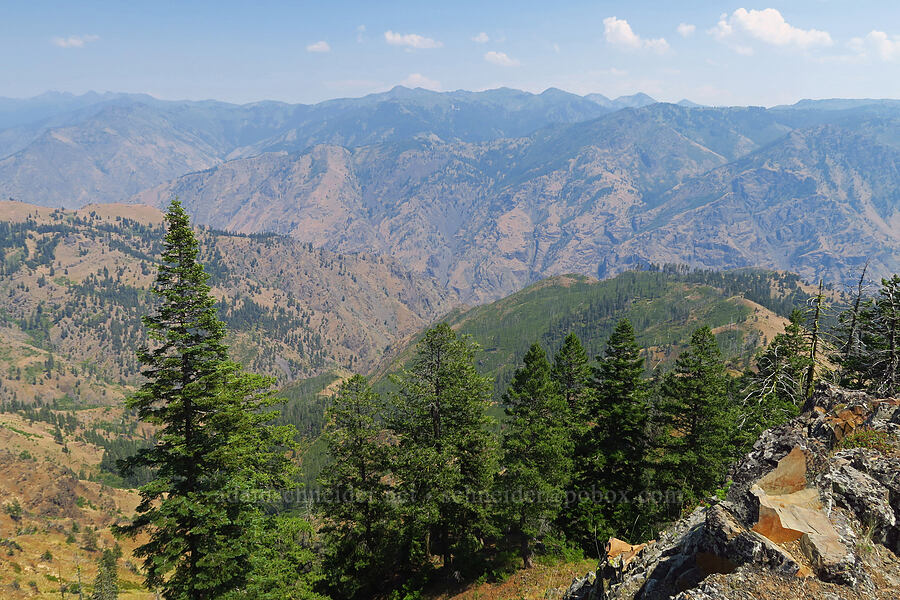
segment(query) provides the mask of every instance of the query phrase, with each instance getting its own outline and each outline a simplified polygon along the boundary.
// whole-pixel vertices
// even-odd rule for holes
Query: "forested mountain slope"
[[[590,357],[600,354],[609,335],[621,319],[629,318],[638,333],[637,341],[645,351],[648,369],[669,368],[671,362],[686,346],[694,329],[705,323],[712,327],[723,353],[736,371],[750,366],[754,353],[781,332],[791,310],[804,304],[808,296],[796,275],[755,270],[743,270],[728,272],[694,271],[672,266],[647,271],[629,271],[602,282],[586,276],[566,275],[545,279],[498,301],[469,309],[461,308],[447,316],[446,321],[461,334],[470,334],[482,349],[478,357],[479,371],[492,377],[498,397],[507,386],[514,370],[533,342],[539,342],[552,355],[561,346],[566,335],[573,331],[581,339]],[[407,361],[414,348],[414,341],[396,357],[379,368],[379,374],[395,372]]]

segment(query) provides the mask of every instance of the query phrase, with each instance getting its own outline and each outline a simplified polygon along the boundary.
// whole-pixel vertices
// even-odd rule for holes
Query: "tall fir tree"
[[[567,403],[569,416],[572,421],[572,426],[577,427],[585,421],[592,390],[590,386],[591,378],[591,370],[587,354],[579,338],[574,332],[570,332],[564,340],[563,344],[554,357],[554,362],[551,375]]]
[[[517,370],[505,395],[506,413],[509,417],[502,439],[503,461],[504,471],[498,482],[504,498],[502,512],[513,534],[519,541],[519,548],[524,568],[530,568],[533,564],[534,541],[552,532],[554,520],[559,513],[565,493],[565,486],[570,482],[572,465],[572,443],[568,429],[568,405],[557,384],[551,376],[551,367],[541,346],[536,343],[526,353],[522,367]]]
[[[644,373],[644,361],[631,322],[625,319],[618,323],[608,340],[603,355],[597,357],[598,364],[593,370],[587,406],[575,448],[574,488],[582,493],[575,504],[565,507],[565,527],[568,537],[579,543],[585,552],[595,554],[607,536],[614,535],[636,539],[645,535],[649,526],[650,515],[641,504],[648,479],[646,455],[649,447],[649,398]]]
[[[404,499],[401,506],[403,525],[401,554],[406,566],[415,569],[426,565],[431,555],[441,555],[445,570],[458,570],[455,561],[472,557],[481,547],[483,536],[491,528],[488,506],[481,500],[490,490],[496,468],[497,452],[487,411],[492,395],[492,386],[489,379],[478,374],[473,363],[477,345],[467,336],[459,337],[447,324],[443,323],[427,331],[418,345],[411,366],[394,379],[398,390],[392,397],[389,426],[397,441],[394,461],[399,491]]]
[[[646,513],[639,504],[647,485],[648,422],[649,418],[648,391],[644,374],[646,365],[629,319],[622,319],[609,338],[603,355],[599,357],[593,380],[596,426],[591,430],[590,445],[594,454],[604,458],[595,460],[597,464],[605,463],[598,471],[598,487],[616,491],[620,502],[604,506],[606,522],[620,525],[627,524],[631,529],[626,532],[632,540],[646,533]]]
[[[326,543],[325,571],[332,598],[367,598],[384,591],[385,575],[394,571],[396,557],[391,539],[396,535],[394,507],[389,496],[390,448],[379,419],[384,414],[384,405],[378,394],[374,392],[364,376],[355,375],[342,384],[327,414],[325,436],[332,461],[324,470],[321,479],[325,501],[322,506],[324,520],[321,530]]]
[[[683,503],[691,503],[714,491],[724,477],[726,467],[734,454],[735,414],[728,393],[728,378],[717,342],[709,326],[698,329],[693,333],[689,347],[677,358],[674,369],[663,378],[659,405],[657,411],[661,433],[656,450],[657,462],[657,487],[668,492],[680,492],[683,496]],[[669,516],[676,516],[681,506],[670,505]]]
[[[156,444],[127,460],[123,468],[150,467],[156,476],[140,489],[141,501],[130,524],[115,528],[120,535],[148,534],[145,542],[136,548],[135,555],[144,559],[145,581],[148,588],[160,589],[167,600],[206,600],[233,595],[255,577],[252,560],[258,530],[263,524],[261,502],[267,492],[291,486],[293,472],[287,451],[293,444],[293,427],[271,425],[274,414],[267,409],[276,402],[270,391],[272,379],[242,372],[240,365],[228,360],[224,324],[218,320],[204,269],[198,260],[199,246],[181,203],[173,201],[167,212],[163,256],[152,292],[160,301],[154,314],[143,319],[153,345],[138,352],[145,381],[127,405],[137,411],[139,418],[157,426]]]

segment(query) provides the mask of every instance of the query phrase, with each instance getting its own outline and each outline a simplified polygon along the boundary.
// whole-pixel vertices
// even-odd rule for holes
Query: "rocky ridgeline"
[[[733,467],[726,500],[700,507],[648,544],[633,546],[612,538],[607,545],[608,558],[599,565],[597,573],[575,581],[565,595],[566,600],[661,599],[695,600],[767,598],[771,600],[804,599],[900,599],[900,399],[877,399],[865,394],[822,385],[804,408],[803,414],[787,424],[764,432],[750,453]]]

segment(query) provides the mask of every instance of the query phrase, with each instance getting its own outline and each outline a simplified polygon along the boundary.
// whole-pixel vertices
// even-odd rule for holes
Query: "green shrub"
[[[23,510],[17,498],[12,501],[13,502],[9,502],[4,505],[4,510],[14,521],[18,521],[22,517]]]
[[[887,432],[868,428],[861,428],[855,430],[840,440],[836,447],[837,450],[841,450],[857,448],[864,448],[873,449],[885,454],[889,453],[894,447],[890,436]]]

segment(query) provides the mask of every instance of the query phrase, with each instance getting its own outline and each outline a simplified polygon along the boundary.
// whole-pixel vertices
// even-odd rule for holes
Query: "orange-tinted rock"
[[[805,489],[807,485],[806,470],[807,466],[806,453],[800,447],[794,447],[791,452],[780,460],[776,468],[759,479],[756,483],[767,495],[780,495],[793,493]]]
[[[632,545],[618,538],[610,537],[606,545],[607,561],[620,558],[623,565],[627,564],[642,550],[652,541],[644,544]]]

